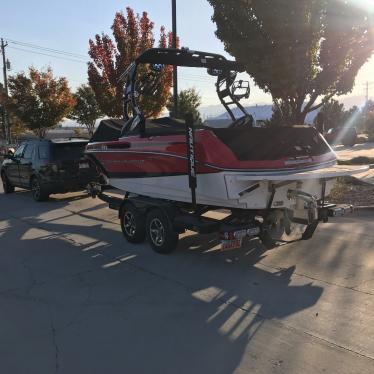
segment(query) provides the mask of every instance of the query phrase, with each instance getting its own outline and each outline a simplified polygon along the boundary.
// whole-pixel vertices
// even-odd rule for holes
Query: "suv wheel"
[[[33,199],[38,202],[44,201],[48,199],[49,198],[49,194],[45,191],[45,189],[41,184],[38,178],[37,177],[33,177],[31,181],[31,190]]]
[[[8,179],[4,171],[1,175],[2,182],[3,186],[4,193],[9,194],[9,193],[13,193],[15,189],[15,187],[11,185],[11,184]]]

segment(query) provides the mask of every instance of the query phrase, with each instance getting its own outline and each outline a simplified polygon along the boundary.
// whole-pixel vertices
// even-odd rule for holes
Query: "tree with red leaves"
[[[45,134],[48,129],[56,127],[73,109],[75,102],[70,90],[67,79],[63,77],[54,77],[52,69],[49,67],[44,71],[40,71],[33,67],[29,67],[29,76],[23,73],[18,74],[9,78],[9,88],[10,96],[7,100],[6,105],[11,115],[15,117],[41,138],[44,138]]]
[[[154,47],[155,41],[153,32],[154,24],[148,17],[147,13],[143,12],[141,17],[127,6],[126,13],[120,12],[116,13],[112,27],[114,41],[106,34],[96,35],[94,40],[89,40],[89,54],[92,60],[88,66],[89,83],[95,93],[97,101],[103,113],[112,117],[123,117],[123,82],[119,82],[119,78],[139,54],[150,48]],[[170,95],[170,89],[172,85],[172,67],[168,66],[161,72],[153,96],[142,95],[139,99],[141,110],[146,118],[158,116],[165,106]],[[172,33],[166,33],[165,28],[161,26],[158,47],[163,48],[171,47]],[[149,73],[149,67],[145,66],[139,69],[140,80],[144,80]]]

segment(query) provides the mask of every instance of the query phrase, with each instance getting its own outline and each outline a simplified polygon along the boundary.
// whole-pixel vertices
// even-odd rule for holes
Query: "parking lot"
[[[256,240],[241,249],[223,253],[219,251],[217,237],[186,234],[181,240],[177,252],[168,256],[157,255],[146,245],[129,245],[122,237],[116,213],[108,209],[104,203],[81,194],[55,195],[46,203],[35,203],[28,192],[20,191],[5,196],[0,190],[0,373],[8,374],[73,373],[292,373],[369,373],[374,371],[374,211],[361,211],[320,226],[312,240],[288,245],[266,252]]]

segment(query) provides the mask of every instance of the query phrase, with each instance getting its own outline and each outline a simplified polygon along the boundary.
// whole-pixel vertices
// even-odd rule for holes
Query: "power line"
[[[31,53],[50,57],[69,61],[74,62],[82,63],[86,64],[87,62],[86,61],[78,60],[60,56],[56,56],[51,54],[29,50],[16,47],[13,47],[9,46],[9,48],[16,50],[22,51],[27,53]],[[181,79],[185,81],[189,81],[196,82],[203,84],[213,84],[215,83],[208,79],[210,78],[199,77],[198,75],[181,74]]]
[[[67,55],[68,56],[76,58],[82,58],[86,59],[87,57],[86,55],[80,54],[74,52],[70,52],[62,50],[60,50],[48,47],[44,47],[36,44],[29,43],[18,41],[11,39],[5,38],[8,42],[13,44],[23,46],[21,47],[26,47],[40,50],[57,54]]]
[[[88,61],[73,59],[66,57],[59,56],[48,54],[46,53],[29,50],[16,47],[13,47],[9,46],[9,48],[25,52],[30,53],[41,55],[51,57],[58,59],[66,60],[67,61],[76,62],[80,63],[87,64]]]
[[[13,47],[9,46],[9,48],[23,52],[36,54],[63,60],[74,62],[82,63],[86,64],[87,62],[88,61],[84,61],[70,58],[66,57],[58,56],[42,52],[36,51],[15,47]],[[198,82],[202,84],[215,84],[208,78],[197,75],[189,74],[185,74],[181,73],[181,79],[185,81],[189,81]]]
[[[10,43],[28,48],[36,49],[38,51],[34,51],[27,49],[16,47],[8,47],[10,48],[21,51],[61,59],[69,61],[83,63],[87,63],[87,61],[82,61],[81,58],[86,58],[86,56],[79,54],[71,52],[59,50],[47,47],[43,47],[35,44],[18,41],[11,39],[7,38],[6,40]],[[197,74],[192,74],[188,73],[186,74],[182,73],[181,75],[183,80],[189,80],[197,82],[206,83],[212,83],[211,79],[207,77],[201,76]],[[58,56],[48,53],[44,52],[49,52],[59,54],[67,57]]]

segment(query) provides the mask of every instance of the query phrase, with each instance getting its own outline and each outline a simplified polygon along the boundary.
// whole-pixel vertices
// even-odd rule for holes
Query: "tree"
[[[26,76],[23,72],[9,78],[9,87],[10,97],[8,107],[11,113],[14,115],[30,129],[40,137],[43,138],[47,129],[55,127],[63,118],[67,116],[74,106],[74,99],[71,94],[66,78],[54,78],[51,67],[44,71],[39,71],[32,67],[29,70],[29,76]]]
[[[125,14],[121,12],[116,13],[112,27],[114,42],[107,34],[96,35],[94,40],[89,41],[90,47],[89,54],[92,59],[88,66],[89,83],[94,91],[102,112],[109,116],[116,117],[123,117],[123,82],[120,82],[120,77],[139,54],[154,46],[155,42],[153,33],[154,23],[149,20],[147,12],[143,12],[142,16],[135,15],[133,10],[128,7]],[[146,117],[156,117],[166,105],[172,83],[172,67],[168,66],[158,75],[158,79],[151,96],[143,95],[139,98],[142,111]],[[163,48],[171,46],[172,36],[170,32],[167,36],[164,27],[161,26],[158,46]],[[150,66],[142,66],[139,70],[139,81],[146,81],[150,70]]]
[[[356,76],[360,68],[370,57],[374,50],[373,15],[358,6],[358,2],[351,1],[319,0],[208,0],[214,9],[213,21],[217,24],[216,36],[224,43],[225,50],[235,57],[242,64],[260,88],[272,95],[273,102],[284,118],[283,123],[291,124],[303,124],[308,113],[317,109],[334,96],[348,93],[352,90]]]
[[[287,126],[288,123],[287,118],[288,114],[289,116],[289,108],[285,103],[281,102],[277,104],[278,105],[273,104],[272,111],[272,117],[268,120],[264,122],[269,126],[273,127],[282,126]]]
[[[338,102],[337,100],[332,99],[325,103],[322,107],[319,113],[323,116],[324,128],[325,131],[328,131],[329,129],[341,126],[345,124],[351,115],[350,111],[346,111],[343,104]],[[316,116],[314,123],[316,124],[317,118]]]
[[[10,128],[11,134],[11,138],[13,143],[19,143],[21,135],[23,135],[27,132],[27,128],[23,122],[17,117],[15,115],[11,115],[10,118],[10,122],[11,126]]]
[[[75,105],[72,111],[68,117],[75,120],[80,124],[87,127],[88,132],[90,137],[92,136],[95,128],[95,124],[98,118],[99,118],[103,115],[98,104],[96,100],[95,94],[91,87],[87,85],[81,85],[73,95],[75,101]]]
[[[26,133],[27,129],[25,125],[13,112],[9,111],[8,107],[10,102],[10,98],[6,96],[3,86],[0,83],[0,126],[2,129],[0,134],[2,135],[3,139],[6,139],[5,118],[5,111],[8,110],[7,115],[10,127],[11,136],[12,142],[18,143],[20,136]]]
[[[187,113],[192,113],[196,124],[202,123],[201,117],[198,109],[201,104],[201,98],[197,91],[193,88],[189,88],[191,89],[181,90],[178,95],[178,116],[175,115],[173,98],[171,96],[166,106],[170,113],[170,116],[175,118],[184,119]]]

